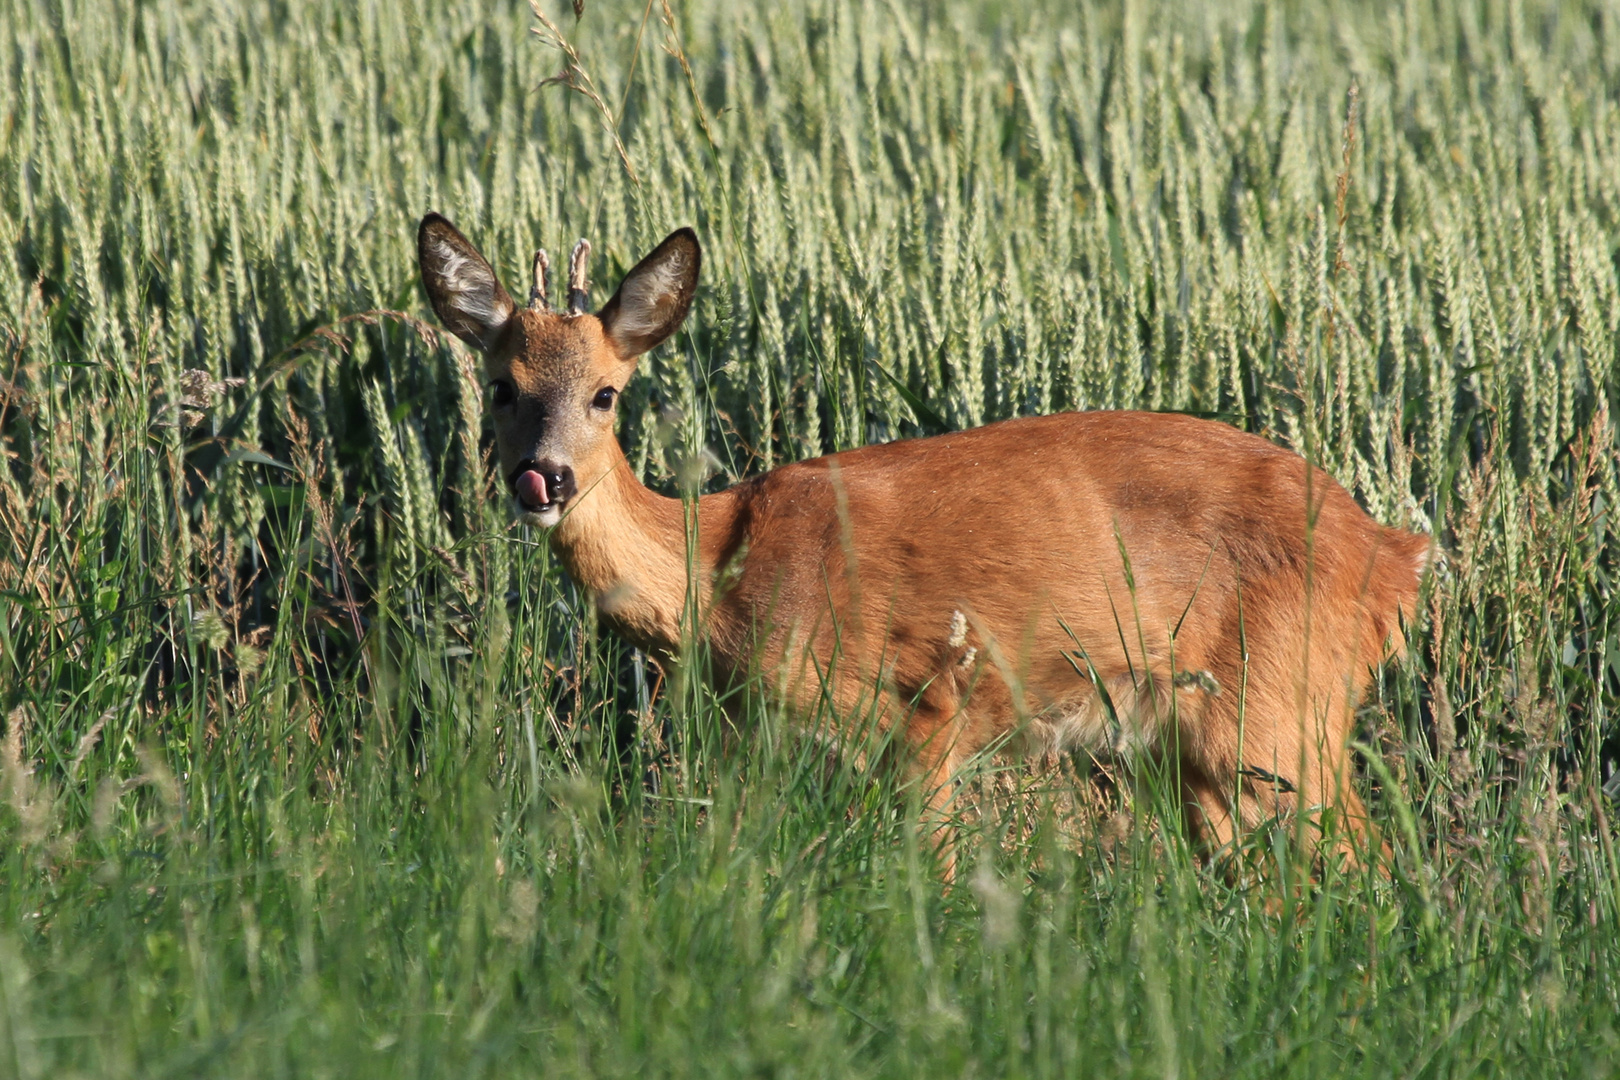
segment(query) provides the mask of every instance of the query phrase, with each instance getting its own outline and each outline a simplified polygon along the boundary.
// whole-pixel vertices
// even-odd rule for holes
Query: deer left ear
[[[688,312],[701,269],[701,249],[693,229],[681,228],[672,233],[626,275],[615,294],[597,314],[606,336],[620,358],[628,360],[654,348],[677,330]]]
[[[515,306],[488,263],[466,238],[447,219],[436,213],[429,213],[420,224],[418,238],[418,256],[423,283],[436,312],[445,326],[468,343],[488,353],[495,347],[512,318]]]

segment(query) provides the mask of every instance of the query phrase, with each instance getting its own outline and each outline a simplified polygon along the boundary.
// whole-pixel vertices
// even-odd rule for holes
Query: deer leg
[[[1249,695],[1241,728],[1234,715],[1211,716],[1185,768],[1184,799],[1190,821],[1207,840],[1223,845],[1268,821],[1303,813],[1311,840],[1330,834],[1333,850],[1346,865],[1356,865],[1379,845],[1365,806],[1353,787],[1346,745],[1351,715],[1342,692],[1325,702],[1317,698],[1303,711],[1291,702],[1284,706],[1260,694]]]
[[[956,795],[956,775],[967,755],[963,746],[959,712],[953,702],[922,702],[907,722],[906,731],[911,757],[907,771],[912,782],[918,785],[922,803],[921,826],[929,840],[946,881],[954,880],[958,831],[952,820],[953,803]]]
[[[1237,832],[1230,802],[1230,792],[1221,790],[1220,785],[1193,762],[1183,762],[1181,771],[1183,814],[1189,828],[1212,855],[1234,846]]]

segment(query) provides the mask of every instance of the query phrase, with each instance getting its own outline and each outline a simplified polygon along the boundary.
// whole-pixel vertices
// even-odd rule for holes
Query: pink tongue
[[[547,496],[546,482],[539,472],[531,469],[519,474],[515,482],[515,491],[518,499],[528,509],[538,509],[544,506],[550,501]]]

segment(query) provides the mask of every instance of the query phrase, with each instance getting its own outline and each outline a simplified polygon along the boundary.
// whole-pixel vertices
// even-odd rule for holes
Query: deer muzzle
[[[523,509],[530,512],[540,512],[551,509],[571,496],[574,491],[573,471],[570,467],[527,461],[520,465],[512,480],[514,494]]]

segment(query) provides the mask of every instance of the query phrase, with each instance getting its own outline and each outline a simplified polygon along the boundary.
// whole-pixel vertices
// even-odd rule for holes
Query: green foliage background
[[[587,2],[583,16],[541,0],[579,62],[518,3],[0,2],[0,898],[0,1076],[145,1075],[1612,1075],[1620,1053],[1620,872],[1614,827],[1620,662],[1615,417],[1620,401],[1620,8],[1601,3],[858,3]],[[649,358],[625,399],[623,441],[650,482],[671,492],[683,461],[705,461],[711,488],[785,460],[1026,413],[1111,406],[1195,411],[1264,433],[1319,460],[1381,520],[1437,533],[1448,553],[1407,661],[1387,671],[1363,718],[1364,779],[1396,855],[1392,875],[1302,878],[1280,839],[1271,883],[1248,886],[1191,858],[1165,797],[1096,780],[1081,763],[985,774],[958,884],[941,883],[889,778],[831,764],[756,704],[729,745],[704,688],[678,678],[665,691],[591,620],[540,541],[511,527],[484,463],[483,389],[468,355],[433,332],[415,274],[414,224],[429,207],[451,215],[521,294],[531,251],[593,239],[598,299],[667,230],[692,223],[705,242],[705,281],[685,333]]]

